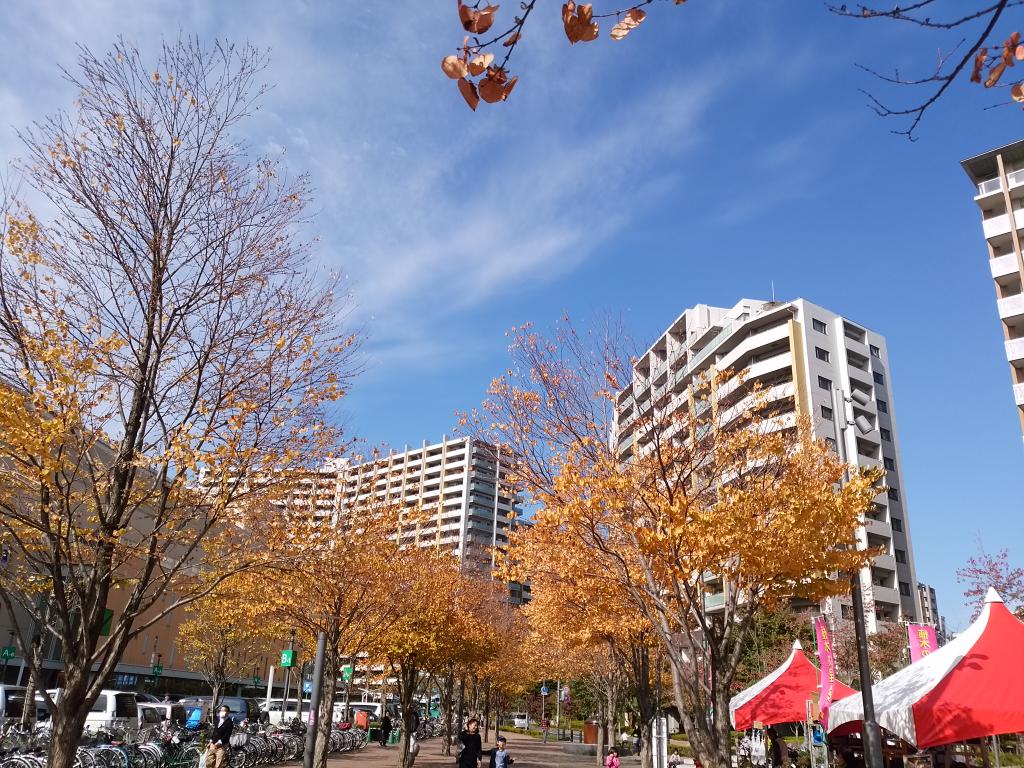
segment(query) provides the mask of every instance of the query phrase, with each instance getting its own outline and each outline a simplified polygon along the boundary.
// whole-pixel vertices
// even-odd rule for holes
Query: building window
[[[870,345],[870,355],[876,358],[880,358],[880,348],[874,345]]]
[[[883,461],[884,467],[888,470],[895,470],[896,468],[895,462],[892,458],[888,457],[883,457]]]
[[[884,377],[882,373],[875,371],[873,374],[873,378],[875,382],[881,385],[884,385]]]
[[[821,415],[823,419],[831,421],[833,418],[833,411],[830,407],[822,405],[820,411],[821,409]]]
[[[899,591],[902,596],[910,596],[911,592],[909,583],[901,581],[899,583]]]
[[[894,531],[899,532],[903,532],[903,526],[901,518],[893,517],[891,520],[891,526]]]
[[[830,353],[826,350],[819,347],[815,347],[815,354],[817,359],[826,362],[830,362]]]
[[[897,563],[906,564],[907,560],[905,551],[901,549],[895,549],[895,559]]]
[[[882,439],[886,441],[892,441],[892,436],[890,430],[883,428],[880,431]]]
[[[825,377],[818,375],[818,384],[819,388],[829,391],[831,391],[832,387],[832,381]]]
[[[894,487],[890,487],[887,492],[888,498],[895,501],[899,501],[899,493],[898,489]]]
[[[876,400],[878,411],[884,413],[888,413],[888,406],[887,401],[878,399],[880,400]]]
[[[827,334],[827,326],[824,322],[817,319],[812,319],[812,326],[813,330],[823,334]]]
[[[843,619],[853,619],[853,613],[852,606],[845,604],[841,604],[841,615]]]
[[[830,438],[825,438],[826,443],[833,452],[838,452],[836,439]]]

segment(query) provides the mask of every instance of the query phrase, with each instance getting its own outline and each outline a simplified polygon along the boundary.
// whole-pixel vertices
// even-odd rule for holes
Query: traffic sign
[[[280,662],[279,666],[283,668],[289,668],[294,666],[295,651],[290,649],[285,649],[280,652]]]
[[[541,687],[540,692],[542,696],[546,696],[549,694],[549,690],[547,686],[546,685]]]
[[[346,665],[344,665],[340,668],[341,676],[341,680],[346,683],[351,681],[353,672],[353,667],[350,663]]]
[[[4,646],[0,651],[0,660],[6,661],[15,658],[16,654],[16,646]]]
[[[162,675],[163,667],[159,664],[153,666],[152,671],[153,676],[158,677]]]
[[[303,693],[312,693],[312,681],[303,681]]]

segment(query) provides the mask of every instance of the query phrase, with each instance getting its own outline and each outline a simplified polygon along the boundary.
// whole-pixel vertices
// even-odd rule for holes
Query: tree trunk
[[[597,766],[603,766],[604,756],[611,744],[608,743],[606,727],[605,707],[603,697],[598,696],[599,706],[597,716],[597,720],[599,724],[597,735],[596,762]]]
[[[484,687],[484,702],[483,717],[484,733],[483,740],[485,743],[489,743],[490,737],[490,713],[491,707],[490,684],[488,681]]]
[[[46,764],[48,768],[73,768],[77,758],[77,747],[81,738],[86,719],[91,707],[91,702],[75,708],[67,707],[63,701],[53,714],[51,735]]]
[[[443,738],[442,751],[444,755],[451,755],[452,737],[452,724],[455,718],[454,705],[454,667],[450,666],[446,672],[440,691],[440,703],[442,722],[442,732]]]
[[[37,636],[33,640],[29,650],[31,661],[28,668],[29,675],[26,683],[25,704],[22,712],[21,725],[22,729],[34,729],[36,725],[36,708],[34,704],[36,690],[42,688],[37,671],[42,669],[41,639]]]
[[[407,660],[400,665],[399,674],[399,696],[402,709],[403,726],[399,748],[399,768],[412,768],[416,759],[416,755],[410,751],[410,737],[415,736],[415,712],[414,707],[416,684],[418,669]]]
[[[317,736],[315,744],[313,763],[313,768],[325,768],[329,754],[329,742],[333,721],[336,681],[337,670],[339,669],[339,658],[335,640],[328,645],[323,672],[323,677],[320,683],[321,699],[320,708],[317,718]]]

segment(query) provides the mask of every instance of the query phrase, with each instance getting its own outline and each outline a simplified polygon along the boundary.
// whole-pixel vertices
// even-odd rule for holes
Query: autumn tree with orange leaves
[[[328,471],[298,477],[291,493],[279,501],[280,514],[274,523],[275,537],[279,542],[279,564],[275,568],[245,573],[232,580],[235,588],[243,589],[260,608],[254,621],[269,621],[282,628],[276,635],[283,638],[285,628],[296,630],[302,646],[314,649],[321,631],[326,641],[314,766],[326,765],[338,674],[343,659],[355,657],[368,648],[400,617],[398,603],[392,598],[396,585],[394,572],[402,526],[414,524],[416,512],[398,505],[370,500],[351,507],[335,506],[335,476]]]
[[[68,79],[78,92],[72,110],[42,120],[23,133],[22,185],[43,202],[35,215],[26,201],[6,200],[0,221],[0,538],[9,556],[0,585],[0,596],[34,680],[39,680],[38,654],[26,652],[34,639],[59,642],[63,656],[63,692],[53,714],[47,766],[71,768],[86,716],[131,641],[167,616],[210,593],[231,574],[274,559],[275,540],[264,535],[277,479],[316,464],[341,441],[325,419],[353,372],[354,338],[342,329],[334,278],[318,273],[300,231],[307,222],[308,181],[301,175],[290,180],[276,160],[253,157],[234,135],[259,103],[264,57],[250,46],[205,48],[195,41],[168,42],[148,61],[123,40],[102,57],[82,48]]]
[[[893,106],[868,92],[870,106],[881,116],[907,119],[907,127],[895,132],[912,139],[924,115],[960,78],[994,89],[1017,62],[1024,59],[1024,50],[1018,30],[1003,30],[1010,9],[1021,4],[1020,0],[980,0],[951,12],[938,6],[938,0],[922,0],[906,5],[882,6],[860,3],[828,5],[833,14],[850,19],[893,22],[932,33],[937,39],[938,56],[934,68],[911,78],[895,70],[891,75],[865,65],[857,65],[885,84],[924,92],[922,99],[905,106]],[[542,12],[536,0],[521,0],[512,14],[487,0],[472,2],[457,0],[457,17],[466,35],[455,53],[442,58],[442,72],[455,81],[468,106],[475,111],[481,100],[490,103],[506,101],[519,77],[510,75],[509,62],[522,41],[527,24]],[[561,5],[561,24],[570,45],[598,41],[603,25],[612,40],[620,41],[645,22],[654,0],[626,0],[585,3],[568,0]],[[1024,81],[1016,79],[1005,86],[1009,96],[1000,103],[1024,102]],[[687,0],[663,0],[664,4],[683,5]],[[547,13],[557,9],[557,2],[542,6]],[[553,12],[540,23],[555,23]]]
[[[527,328],[514,331],[511,369],[493,383],[483,411],[470,421],[491,441],[519,459],[513,470],[532,502],[539,505],[531,535],[546,539],[548,552],[558,544],[590,555],[589,569],[609,580],[632,613],[642,618],[659,644],[671,674],[672,695],[697,756],[710,768],[729,768],[731,733],[727,712],[732,683],[752,619],[759,611],[797,597],[814,600],[843,593],[848,585],[828,574],[854,571],[869,563],[874,551],[856,549],[862,516],[879,492],[877,470],[854,470],[841,487],[847,468],[823,442],[812,440],[810,425],[786,415],[785,401],[793,392],[706,367],[648,401],[634,399],[633,372],[617,329],[601,328],[582,335],[566,321],[547,339]],[[533,564],[530,550],[513,550],[509,557],[521,561],[526,572],[546,567],[543,559]],[[636,415],[630,425],[618,419],[629,409]],[[623,430],[630,427],[637,442],[627,441]]]

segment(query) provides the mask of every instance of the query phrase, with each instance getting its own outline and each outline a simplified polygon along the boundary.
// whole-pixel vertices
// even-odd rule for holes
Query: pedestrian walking
[[[605,768],[620,768],[619,748],[613,745],[610,749],[608,754],[605,759],[604,764]]]
[[[767,734],[771,742],[770,746],[773,768],[781,768],[785,765],[784,758],[788,756],[784,741],[773,726],[767,729]]]
[[[218,710],[219,716],[210,735],[205,764],[205,768],[223,768],[225,761],[226,751],[230,745],[230,739],[233,729],[233,722],[230,716],[230,709],[227,705],[223,705]]]
[[[457,759],[458,768],[480,768],[481,759],[483,754],[481,737],[479,733],[479,721],[475,718],[471,718],[466,724],[466,728],[459,736],[462,747]]]
[[[507,750],[507,743],[506,738],[502,736],[498,736],[496,740],[496,746],[489,751],[489,768],[511,768],[514,762],[514,760]]]
[[[385,712],[380,723],[380,746],[385,748],[389,740],[392,729],[392,723],[389,715]]]

